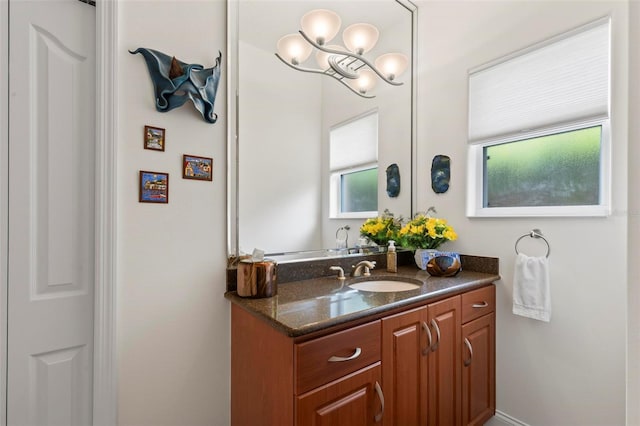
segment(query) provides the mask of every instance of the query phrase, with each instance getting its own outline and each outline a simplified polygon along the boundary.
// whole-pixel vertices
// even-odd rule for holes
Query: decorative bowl
[[[426,269],[429,274],[433,276],[443,277],[447,277],[452,276],[458,273],[460,269],[461,265],[459,259],[456,257],[448,255],[437,255],[428,261]]]

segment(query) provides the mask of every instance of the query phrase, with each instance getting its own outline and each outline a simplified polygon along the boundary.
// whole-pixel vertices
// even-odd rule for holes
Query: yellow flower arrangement
[[[360,235],[369,239],[379,245],[386,245],[389,240],[393,240],[395,238],[400,227],[401,218],[395,218],[393,214],[389,210],[385,210],[382,216],[367,219],[360,227]]]
[[[418,214],[398,231],[397,239],[401,247],[413,249],[436,249],[443,243],[447,241],[452,241],[457,239],[457,235],[453,228],[449,225],[445,219],[431,217],[424,214]]]

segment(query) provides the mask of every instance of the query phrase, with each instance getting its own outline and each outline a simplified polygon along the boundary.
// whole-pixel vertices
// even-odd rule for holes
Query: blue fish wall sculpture
[[[211,68],[205,68],[199,64],[187,64],[156,50],[144,48],[139,48],[134,51],[128,51],[132,54],[140,53],[144,58],[154,86],[157,112],[166,112],[183,105],[187,100],[191,100],[196,108],[201,114],[206,122],[215,123],[218,117],[213,111],[221,70],[221,51],[215,61],[215,65]]]

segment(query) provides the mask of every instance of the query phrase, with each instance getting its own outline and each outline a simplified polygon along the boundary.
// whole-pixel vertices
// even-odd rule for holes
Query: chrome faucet
[[[375,269],[376,261],[368,261],[364,260],[359,262],[355,265],[352,268],[351,276],[353,277],[366,276],[371,276],[370,269]]]

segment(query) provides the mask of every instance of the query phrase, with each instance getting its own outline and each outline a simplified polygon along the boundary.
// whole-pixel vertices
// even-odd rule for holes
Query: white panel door
[[[90,425],[92,417],[94,230],[95,8],[77,0],[9,0],[9,162],[8,313],[7,424],[12,425]]]

